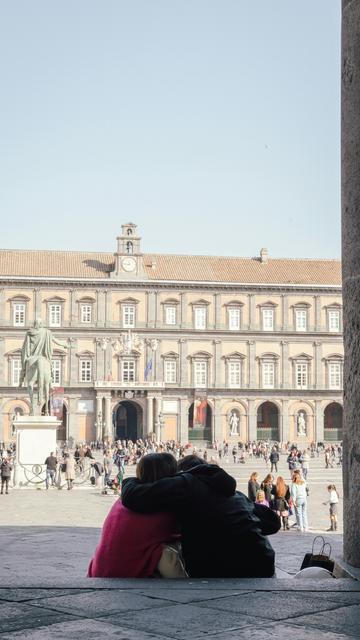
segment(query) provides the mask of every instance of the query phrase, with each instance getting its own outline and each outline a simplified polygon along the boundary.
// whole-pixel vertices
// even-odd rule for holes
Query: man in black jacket
[[[151,483],[142,483],[134,478],[124,479],[122,487],[122,501],[125,507],[141,513],[148,513],[166,511],[176,514],[180,525],[183,557],[189,577],[271,577],[274,573],[274,564],[275,554],[266,536],[279,530],[281,521],[270,509],[251,503],[244,494],[236,491],[236,481],[222,469],[216,465],[210,465],[195,456],[189,456],[178,462],[182,471],[174,476]]]
[[[274,469],[277,473],[278,469],[277,464],[278,464],[279,460],[279,455],[277,450],[274,446],[270,454],[271,472],[272,473]]]

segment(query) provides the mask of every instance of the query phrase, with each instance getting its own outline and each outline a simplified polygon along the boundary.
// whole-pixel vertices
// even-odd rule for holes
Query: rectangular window
[[[165,309],[165,324],[168,325],[175,325],[176,323],[176,306],[166,306]]]
[[[307,310],[305,309],[296,309],[295,312],[295,317],[296,331],[306,331],[307,327]]]
[[[306,363],[297,363],[296,366],[296,387],[299,389],[307,389],[308,387],[308,364]]]
[[[262,365],[262,386],[265,388],[274,388],[275,384],[275,366],[273,362],[263,362]]]
[[[51,304],[49,307],[49,325],[53,327],[62,325],[61,324],[61,305],[57,304]]]
[[[164,382],[172,384],[177,382],[177,364],[175,360],[165,360],[164,365]]]
[[[238,308],[229,308],[228,312],[229,326],[229,330],[240,330],[240,309]]]
[[[241,385],[241,363],[239,362],[232,362],[230,361],[228,366],[229,376],[229,386],[232,388],[239,388]]]
[[[194,363],[194,386],[197,387],[202,387],[202,388],[207,386],[207,362],[205,361],[199,361]]]
[[[85,304],[81,304],[81,322],[84,323],[91,323],[92,319],[92,305]]]
[[[61,384],[61,359],[53,359],[51,362],[51,377],[52,383],[56,386],[60,386]]]
[[[122,381],[125,382],[134,382],[135,380],[136,367],[135,362],[134,360],[123,360],[122,363]]]
[[[339,332],[340,330],[340,311],[338,310],[329,310],[328,313],[328,317],[329,331],[332,332]]]
[[[80,381],[83,382],[91,382],[92,378],[92,361],[90,360],[81,360],[80,363]]]
[[[13,359],[11,365],[11,384],[14,386],[19,386],[21,367],[21,360],[19,359]]]
[[[25,326],[25,310],[26,308],[24,303],[14,303],[13,308],[13,322],[14,326]]]
[[[329,366],[329,388],[332,389],[340,389],[341,387],[341,364],[339,363],[330,363]]]
[[[197,329],[201,330],[206,329],[206,317],[207,311],[206,307],[196,307],[194,311],[195,315],[195,329]]]
[[[274,310],[272,309],[263,309],[262,312],[263,326],[263,330],[266,331],[273,331],[274,329]]]
[[[124,328],[131,328],[135,327],[135,306],[133,305],[124,305],[123,308],[123,324]]]

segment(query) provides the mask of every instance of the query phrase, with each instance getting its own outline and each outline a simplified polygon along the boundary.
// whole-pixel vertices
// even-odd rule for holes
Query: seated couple
[[[189,455],[177,462],[169,453],[152,453],[144,456],[137,465],[137,477],[125,479],[122,486],[122,498],[113,505],[104,523],[100,541],[88,570],[88,577],[128,577],[139,578],[159,576],[166,577],[217,578],[240,577],[271,577],[274,573],[274,551],[266,536],[277,532],[280,527],[280,518],[267,507],[250,502],[246,496],[236,490],[236,481],[217,465],[209,464],[197,456]],[[185,570],[176,550],[180,543]]]

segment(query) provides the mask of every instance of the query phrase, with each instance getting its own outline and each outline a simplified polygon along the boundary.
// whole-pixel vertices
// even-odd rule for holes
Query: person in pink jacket
[[[152,577],[158,575],[165,577],[186,577],[179,552],[179,536],[174,515],[167,513],[142,514],[131,511],[122,505],[121,500],[117,500],[112,507],[104,522],[100,540],[89,566],[87,576],[93,578],[99,577],[138,578]],[[175,458],[169,453],[145,455],[138,463],[136,473],[138,480],[145,482],[153,482],[162,478],[174,475],[178,469]]]

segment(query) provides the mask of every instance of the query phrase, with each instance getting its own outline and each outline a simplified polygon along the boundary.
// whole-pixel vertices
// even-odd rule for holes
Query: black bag
[[[60,466],[60,471],[63,473],[67,472],[66,471],[66,463],[62,463]]]
[[[330,559],[331,551],[331,545],[324,540],[323,536],[316,536],[313,541],[312,549],[312,553],[306,553],[303,560],[300,570],[310,567],[318,567],[326,569],[332,573],[335,565],[334,561]],[[319,553],[315,553],[314,550],[315,544],[318,539],[320,540],[320,548]],[[326,547],[330,548],[328,554],[325,553],[325,549]]]
[[[96,477],[92,476],[90,478],[91,485],[93,485],[94,487],[95,483],[95,478]]]

